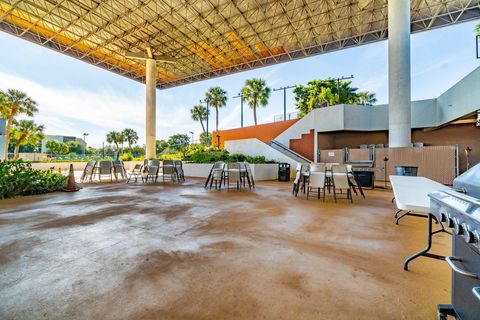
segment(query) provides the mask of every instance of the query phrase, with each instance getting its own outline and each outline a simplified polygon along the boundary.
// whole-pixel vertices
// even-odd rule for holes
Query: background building
[[[47,153],[46,142],[49,140],[54,140],[60,142],[67,143],[73,141],[78,142],[82,147],[85,151],[86,145],[85,141],[81,138],[76,137],[72,136],[54,135],[46,135],[44,139],[41,142],[41,153]]]

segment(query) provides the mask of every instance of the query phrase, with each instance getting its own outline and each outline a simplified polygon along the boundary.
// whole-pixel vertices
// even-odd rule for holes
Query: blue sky
[[[57,134],[81,136],[83,132],[88,132],[87,144],[100,147],[107,132],[128,127],[137,130],[141,139],[139,144],[144,144],[145,92],[144,85],[139,83],[4,33],[0,33],[0,90],[15,88],[26,92],[39,103],[40,112],[35,116],[36,121],[45,125],[47,134]],[[246,79],[259,76],[265,79],[271,88],[304,83],[316,79],[354,75],[353,84],[362,91],[366,90],[376,92],[379,104],[388,103],[387,41],[376,43],[259,69],[164,90],[157,90],[157,139],[165,139],[172,134],[194,132],[197,138],[202,129],[199,124],[190,119],[190,108],[204,97],[204,93],[210,86],[221,85],[228,93],[230,98],[225,108],[220,111],[220,129],[240,127],[240,99],[232,99],[239,91]],[[474,25],[479,20],[412,35],[412,100],[417,100],[437,97],[455,83],[480,65],[480,60],[475,59]],[[273,92],[268,106],[258,112],[259,123],[273,122],[274,115],[283,113],[283,92]],[[252,110],[245,106],[244,124],[249,125],[253,124]],[[287,111],[295,111],[293,94],[288,90],[287,99]],[[215,125],[211,120],[210,127]]]

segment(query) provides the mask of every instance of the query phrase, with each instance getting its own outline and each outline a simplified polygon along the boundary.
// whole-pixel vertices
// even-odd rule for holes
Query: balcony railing
[[[286,120],[289,120],[298,118],[298,112],[291,112],[286,114]],[[278,115],[275,115],[274,118],[274,122],[277,122],[284,121],[284,115],[282,114]]]

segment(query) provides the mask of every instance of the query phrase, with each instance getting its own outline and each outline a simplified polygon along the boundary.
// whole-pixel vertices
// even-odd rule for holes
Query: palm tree
[[[107,142],[115,144],[117,152],[118,150],[119,152],[120,148],[119,145],[124,143],[125,139],[122,132],[115,131],[111,131],[107,133],[106,138]]]
[[[122,134],[124,138],[124,139],[128,144],[129,151],[131,148],[132,144],[136,143],[139,139],[137,132],[135,130],[128,128],[127,128],[122,131]]]
[[[228,98],[227,97],[227,92],[220,87],[216,86],[217,87],[211,87],[205,94],[205,99],[204,99],[207,103],[215,108],[216,114],[216,132],[218,132],[218,109],[224,107],[226,104]]]
[[[13,125],[11,129],[11,134],[10,141],[15,144],[14,159],[18,159],[19,155],[19,149],[21,145],[26,145],[37,146],[45,136],[43,133],[44,127],[45,126],[36,124],[33,120],[22,120],[18,121],[13,119]]]
[[[246,80],[245,85],[242,89],[242,95],[244,100],[253,110],[254,118],[254,122],[257,126],[257,118],[256,111],[259,105],[265,107],[267,104],[270,96],[271,90],[266,84],[265,80],[258,78],[254,78],[252,79]]]
[[[376,95],[374,92],[364,91],[366,92],[359,92],[357,95],[358,99],[360,104],[370,106],[377,102]]]
[[[202,131],[205,133],[206,132],[205,127],[203,123],[203,121],[207,119],[207,110],[205,106],[201,105],[194,105],[190,111],[192,120],[197,121],[199,121],[202,127]]]
[[[5,159],[8,159],[8,146],[10,139],[10,131],[14,120],[17,115],[21,114],[25,114],[31,117],[34,113],[38,112],[37,103],[29,97],[25,93],[15,89],[8,89],[7,92],[0,92],[0,113],[2,117],[7,120],[5,131]]]
[[[478,23],[475,28],[476,35],[479,36],[480,36],[480,23]]]

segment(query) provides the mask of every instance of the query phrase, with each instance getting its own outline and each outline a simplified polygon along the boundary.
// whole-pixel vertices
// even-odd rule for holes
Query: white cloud
[[[61,89],[54,89],[33,81],[14,75],[0,72],[0,90],[5,90],[9,88],[14,88],[24,91],[38,103],[39,113],[35,115],[35,120],[45,125],[47,134],[71,135],[81,137],[83,132],[89,132],[87,140],[88,144],[98,147],[102,144],[108,131],[115,130],[121,130],[127,127],[136,130],[140,137],[140,144],[144,144],[145,100],[142,90],[137,96],[128,96],[120,91],[113,90],[107,86],[98,92],[88,91],[84,89],[69,87]],[[175,97],[164,92],[157,92],[157,137],[166,138],[173,133],[187,133],[192,130],[198,135],[201,131],[200,126],[194,129],[190,117],[189,108],[183,105],[175,105]]]
[[[224,110],[220,109],[219,118],[220,118],[219,125],[219,130],[223,130],[231,128],[235,128],[239,127],[240,120],[241,116],[241,104],[237,103],[234,107],[232,111],[230,111],[225,117],[225,112]],[[212,130],[214,130],[215,126],[215,112],[213,108],[211,115],[212,114],[213,123],[212,126]],[[244,114],[246,110],[247,106],[248,107],[244,102]],[[223,115],[222,112],[223,111]]]

